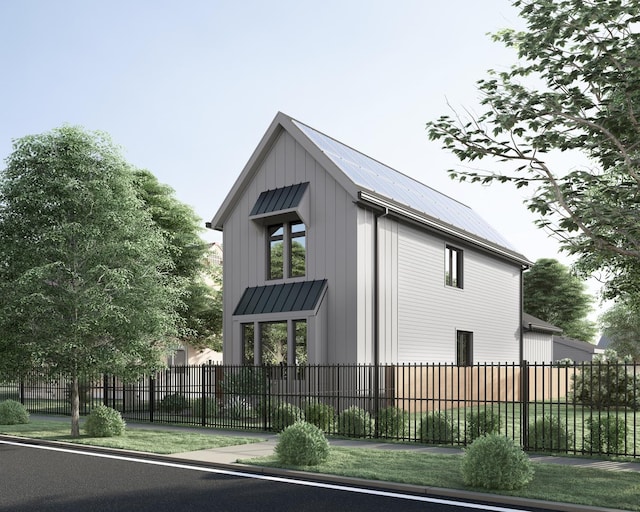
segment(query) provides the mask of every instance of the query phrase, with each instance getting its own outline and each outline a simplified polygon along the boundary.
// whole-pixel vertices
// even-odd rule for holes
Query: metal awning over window
[[[326,288],[327,280],[302,281],[246,288],[234,312],[234,316],[253,315],[272,313],[279,313],[316,310]]]
[[[258,218],[266,216],[276,215],[280,213],[296,211],[301,208],[303,199],[310,183],[307,182],[262,192],[259,196],[250,213],[250,218]]]

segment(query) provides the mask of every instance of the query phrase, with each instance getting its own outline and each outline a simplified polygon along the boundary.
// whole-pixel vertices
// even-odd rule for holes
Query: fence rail
[[[382,438],[401,441],[463,446],[484,433],[496,432],[514,439],[528,450],[536,451],[640,457],[640,366],[610,363],[584,363],[573,365],[525,364],[490,364],[461,367],[443,364],[306,366],[302,367],[270,366],[256,367],[212,365],[172,367],[134,382],[125,382],[113,376],[80,379],[80,414],[87,414],[96,404],[104,404],[120,411],[126,420],[181,424],[230,429],[277,431],[297,418],[305,418],[332,435]],[[0,381],[0,399],[19,399],[31,413],[51,414],[70,414],[69,383],[66,379],[46,379],[34,373],[19,379]]]

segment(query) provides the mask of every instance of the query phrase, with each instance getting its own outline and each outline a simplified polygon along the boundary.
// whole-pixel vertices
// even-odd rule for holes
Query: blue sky
[[[69,124],[109,133],[131,163],[152,172],[205,220],[211,219],[276,113],[281,111],[471,206],[529,258],[556,257],[566,262],[555,241],[533,226],[533,218],[522,204],[524,193],[504,186],[485,187],[451,181],[444,170],[458,164],[455,158],[427,139],[424,123],[450,111],[446,103],[475,110],[480,99],[474,84],[489,68],[505,69],[515,62],[515,54],[490,40],[487,33],[508,27],[522,27],[516,11],[507,0],[326,0],[321,2],[298,0],[216,0],[154,1],[25,0],[0,2],[0,60],[3,78],[0,99],[0,160],[10,154],[12,139]],[[221,233],[208,232],[205,238],[221,242]]]

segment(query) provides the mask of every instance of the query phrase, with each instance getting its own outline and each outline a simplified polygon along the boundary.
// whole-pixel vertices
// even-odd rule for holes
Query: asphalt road
[[[88,452],[0,442],[0,510],[10,512],[88,512],[117,511],[156,512],[207,511],[224,512],[290,511],[409,512],[462,512],[484,510],[503,512],[526,510],[499,506],[452,504],[443,499],[406,495],[371,489],[346,488],[338,485],[319,484],[220,470],[206,466],[202,467],[133,458],[106,456]]]

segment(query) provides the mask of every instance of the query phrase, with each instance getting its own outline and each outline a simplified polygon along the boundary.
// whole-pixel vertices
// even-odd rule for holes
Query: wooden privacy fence
[[[503,403],[550,401],[567,397],[572,383],[572,376],[578,374],[581,369],[572,367],[545,365],[489,364],[462,367],[452,365],[434,364],[430,365],[406,365],[386,367],[386,382],[392,381],[393,389],[386,391],[386,396],[398,407],[411,413],[423,413],[431,411]]]

